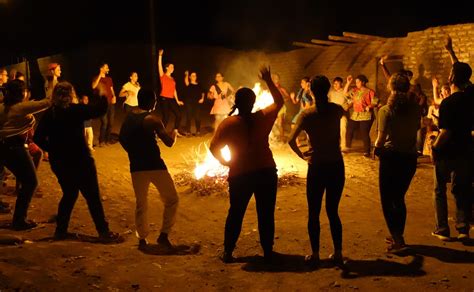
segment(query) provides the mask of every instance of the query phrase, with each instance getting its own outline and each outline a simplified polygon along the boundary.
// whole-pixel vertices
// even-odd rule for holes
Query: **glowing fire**
[[[194,173],[196,178],[200,179],[206,176],[211,177],[223,177],[228,175],[228,167],[221,165],[217,159],[216,160],[207,147],[206,148],[206,155],[203,161],[197,164]],[[255,83],[253,90],[256,95],[256,100],[252,112],[255,112],[264,108],[270,105],[274,102],[271,93],[267,90],[263,90],[260,83]],[[221,151],[222,155],[226,161],[230,161],[231,155],[229,147],[226,145]]]

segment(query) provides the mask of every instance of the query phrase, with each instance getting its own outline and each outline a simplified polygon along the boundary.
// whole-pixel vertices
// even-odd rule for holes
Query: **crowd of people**
[[[434,165],[434,202],[436,218],[432,235],[442,240],[451,240],[448,222],[446,186],[450,181],[456,204],[456,227],[459,241],[468,239],[472,212],[473,109],[474,87],[470,81],[472,71],[469,65],[458,61],[449,37],[445,46],[452,60],[452,69],[446,85],[433,78],[433,103],[428,107],[428,99],[419,86],[411,84],[412,72],[405,69],[392,74],[385,67],[385,57],[379,60],[388,81],[389,96],[383,106],[375,91],[367,86],[368,78],[364,75],[348,76],[345,83],[340,76],[331,81],[325,76],[303,77],[298,94],[290,93],[280,85],[278,74],[272,74],[269,67],[262,67],[259,76],[266,84],[273,98],[273,104],[254,112],[255,93],[248,87],[233,88],[220,73],[216,73],[215,82],[206,92],[198,82],[197,71],[186,71],[184,78],[186,93],[178,96],[173,64],[163,64],[163,50],[159,50],[158,62],[161,90],[158,96],[151,88],[141,88],[136,71],[130,73],[130,79],[120,90],[119,97],[126,98],[123,107],[127,114],[120,129],[119,142],[129,157],[132,183],[136,198],[135,223],[140,247],[147,247],[149,231],[147,195],[150,183],[156,187],[164,205],[162,228],[157,243],[168,248],[174,248],[168,237],[175,222],[179,199],[173,180],[162,158],[157,138],[171,148],[178,137],[191,132],[191,120],[195,121],[196,135],[201,131],[200,108],[206,98],[213,100],[214,104],[210,113],[215,119],[210,151],[220,163],[229,167],[229,192],[230,206],[225,224],[223,262],[228,263],[234,260],[232,255],[239,237],[245,212],[250,199],[255,194],[260,240],[266,262],[273,262],[274,216],[278,182],[277,169],[269,144],[269,135],[277,124],[281,140],[287,140],[296,155],[308,162],[306,191],[308,204],[308,231],[312,253],[305,258],[309,265],[316,267],[319,263],[320,215],[324,193],[334,249],[330,257],[338,266],[343,264],[342,244],[343,230],[338,210],[345,181],[344,153],[351,151],[354,134],[358,130],[363,143],[363,156],[370,158],[373,154],[379,158],[379,186],[382,209],[390,235],[386,239],[388,252],[398,252],[407,248],[404,235],[406,217],[405,196],[417,167],[417,159],[427,148]],[[72,210],[80,192],[85,198],[101,242],[121,242],[124,238],[109,229],[100,195],[97,173],[93,156],[93,134],[91,120],[100,118],[99,147],[110,143],[117,99],[107,63],[102,64],[91,85],[92,94],[79,97],[70,82],[60,81],[61,69],[59,64],[53,62],[48,68],[50,74],[45,85],[45,98],[38,101],[29,99],[28,89],[20,74],[9,82],[7,70],[0,68],[0,168],[3,182],[6,168],[17,178],[17,198],[11,227],[15,230],[28,230],[38,225],[27,217],[29,204],[38,184],[36,169],[43,153],[47,153],[51,169],[57,178],[63,193],[58,209],[55,236],[57,240],[66,239]],[[372,147],[370,129],[377,120],[377,139]],[[303,132],[311,151],[302,152],[301,141]],[[230,160],[223,156],[221,149],[227,145],[232,153]],[[182,106],[187,117],[184,133],[181,127]],[[1,213],[10,213],[10,206],[0,201]],[[172,114],[175,120],[171,132],[166,130]],[[289,120],[292,132],[287,137],[284,126]],[[157,104],[163,114],[160,118],[155,111]],[[431,122],[423,127],[426,118]]]

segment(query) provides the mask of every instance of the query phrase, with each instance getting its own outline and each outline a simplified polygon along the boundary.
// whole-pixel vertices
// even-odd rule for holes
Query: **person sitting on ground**
[[[76,96],[74,87],[68,82],[59,82],[53,90],[53,104],[46,112],[38,125],[35,133],[34,140],[41,148],[49,152],[51,169],[57,177],[63,193],[58,209],[56,230],[54,236],[58,240],[67,240],[69,221],[80,191],[85,198],[101,242],[108,243],[118,243],[124,241],[120,235],[111,231],[106,220],[100,196],[98,179],[94,160],[84,138],[84,121],[102,116],[106,113],[108,104],[103,86],[98,86],[99,96],[97,102],[89,105],[72,103]]]
[[[138,94],[138,107],[131,110],[125,119],[120,131],[119,137],[119,141],[129,156],[131,177],[136,199],[135,221],[137,230],[136,233],[139,240],[139,247],[143,248],[148,244],[147,237],[149,235],[148,212],[148,191],[150,182],[156,187],[164,204],[163,218],[161,232],[157,240],[158,244],[173,250],[173,246],[169,240],[168,236],[175,222],[179,199],[175,187],[174,182],[161,156],[161,152],[156,139],[157,135],[167,147],[173,147],[178,133],[178,129],[174,129],[172,133],[168,134],[161,120],[157,116],[151,113],[155,110],[157,99],[155,93],[149,89],[141,89]]]
[[[272,153],[269,147],[268,138],[278,114],[284,103],[283,96],[272,80],[270,68],[262,68],[260,72],[260,78],[265,81],[275,102],[265,108],[254,113],[252,111],[256,98],[255,93],[249,88],[244,87],[237,90],[235,97],[235,104],[228,116],[218,127],[210,143],[210,150],[214,157],[223,165],[229,166],[229,186],[230,206],[225,226],[224,250],[221,256],[221,260],[226,263],[233,262],[234,258],[232,254],[234,250],[241,231],[242,223],[247,206],[253,194],[255,195],[259,225],[260,242],[264,252],[265,261],[272,262],[274,255],[273,249],[274,237],[274,214],[278,180],[276,166]],[[230,161],[226,161],[220,150],[227,145],[231,153]],[[231,115],[238,109],[238,114],[234,116]]]
[[[308,213],[308,231],[313,255],[306,256],[306,262],[316,268],[319,262],[320,234],[320,222],[319,218],[323,195],[326,190],[326,209],[330,224],[334,247],[334,253],[329,257],[339,265],[343,264],[342,249],[342,225],[338,213],[338,208],[345,182],[344,167],[340,144],[340,120],[344,113],[343,107],[328,101],[328,92],[331,86],[326,76],[316,76],[311,79],[311,93],[315,100],[315,106],[304,111],[297,121],[295,129],[290,136],[289,144],[292,149],[299,157],[308,161],[307,187]],[[296,138],[301,131],[307,131],[313,151],[310,157],[306,157],[296,144]]]

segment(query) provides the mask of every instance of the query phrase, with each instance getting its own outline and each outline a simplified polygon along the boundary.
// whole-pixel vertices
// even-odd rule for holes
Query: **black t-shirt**
[[[187,103],[194,104],[198,104],[198,103],[202,96],[202,93],[204,93],[204,91],[200,85],[201,84],[194,84],[190,83],[185,89],[184,100],[185,104]]]
[[[452,133],[446,144],[442,146],[441,153],[443,157],[452,157],[465,156],[468,151],[470,150],[472,141],[471,135],[471,131],[473,127],[473,96],[471,96],[472,89],[464,92],[456,92],[451,95],[442,101],[439,111],[439,128],[448,130]]]
[[[304,110],[301,114],[297,122],[296,126],[307,132],[313,152],[310,163],[319,162],[328,162],[337,161],[342,159],[340,148],[340,120],[344,113],[344,111],[342,107],[334,103],[329,103],[323,108],[319,108],[318,110],[314,107]]]
[[[132,172],[154,170],[166,170],[167,168],[161,156],[160,149],[156,140],[156,133],[152,130],[145,128],[143,123],[146,116],[151,114],[147,112],[138,114],[131,112],[127,116],[121,128],[119,136],[119,140],[123,148],[127,151],[130,162],[130,171]]]

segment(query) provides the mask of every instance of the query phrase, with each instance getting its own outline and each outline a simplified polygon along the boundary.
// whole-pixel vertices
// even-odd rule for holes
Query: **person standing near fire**
[[[283,96],[272,80],[270,68],[262,68],[260,72],[260,78],[265,81],[274,99],[274,103],[265,108],[254,113],[252,111],[256,98],[255,94],[250,88],[242,87],[235,93],[235,103],[228,117],[218,127],[210,143],[210,150],[213,155],[220,163],[229,167],[229,186],[230,206],[225,226],[224,251],[221,256],[221,260],[225,263],[229,263],[235,261],[232,254],[241,231],[242,223],[246,209],[251,197],[255,195],[257,210],[260,242],[264,252],[264,258],[266,262],[272,262],[274,255],[273,249],[274,231],[274,214],[278,180],[276,166],[272,153],[269,147],[268,138],[278,114],[284,103]],[[231,153],[230,161],[226,161],[220,150],[227,145]],[[234,116],[231,115],[238,109],[238,114]]]
[[[132,109],[126,118],[121,128],[119,136],[119,140],[122,146],[128,154],[130,162],[130,169],[133,186],[136,198],[136,203],[135,220],[137,229],[136,233],[139,240],[139,248],[144,248],[148,245],[147,238],[149,234],[149,226],[147,217],[148,205],[148,189],[151,182],[156,187],[164,204],[163,219],[161,231],[160,235],[157,240],[157,243],[172,250],[173,246],[167,237],[175,222],[177,208],[179,199],[175,187],[174,182],[161,156],[160,150],[156,138],[160,138],[167,147],[173,147],[179,130],[174,129],[172,133],[168,134],[161,120],[155,115],[151,113],[155,108],[157,100],[154,91],[147,89],[141,89],[138,93],[138,107]]]
[[[181,115],[180,106],[183,106],[185,104],[180,100],[179,100],[176,88],[176,83],[174,79],[171,75],[174,71],[174,64],[166,63],[163,70],[162,59],[164,50],[160,48],[158,59],[158,67],[160,78],[161,84],[160,103],[162,111],[163,124],[166,129],[168,123],[170,115],[169,115],[171,111],[174,116],[174,129],[179,131],[181,122]]]
[[[210,114],[215,116],[214,123],[214,132],[218,128],[219,124],[226,118],[232,107],[233,101],[231,96],[235,91],[229,82],[224,81],[224,77],[221,73],[217,73],[215,77],[216,83],[210,87],[209,93],[208,97],[214,100],[214,104],[211,110]]]

